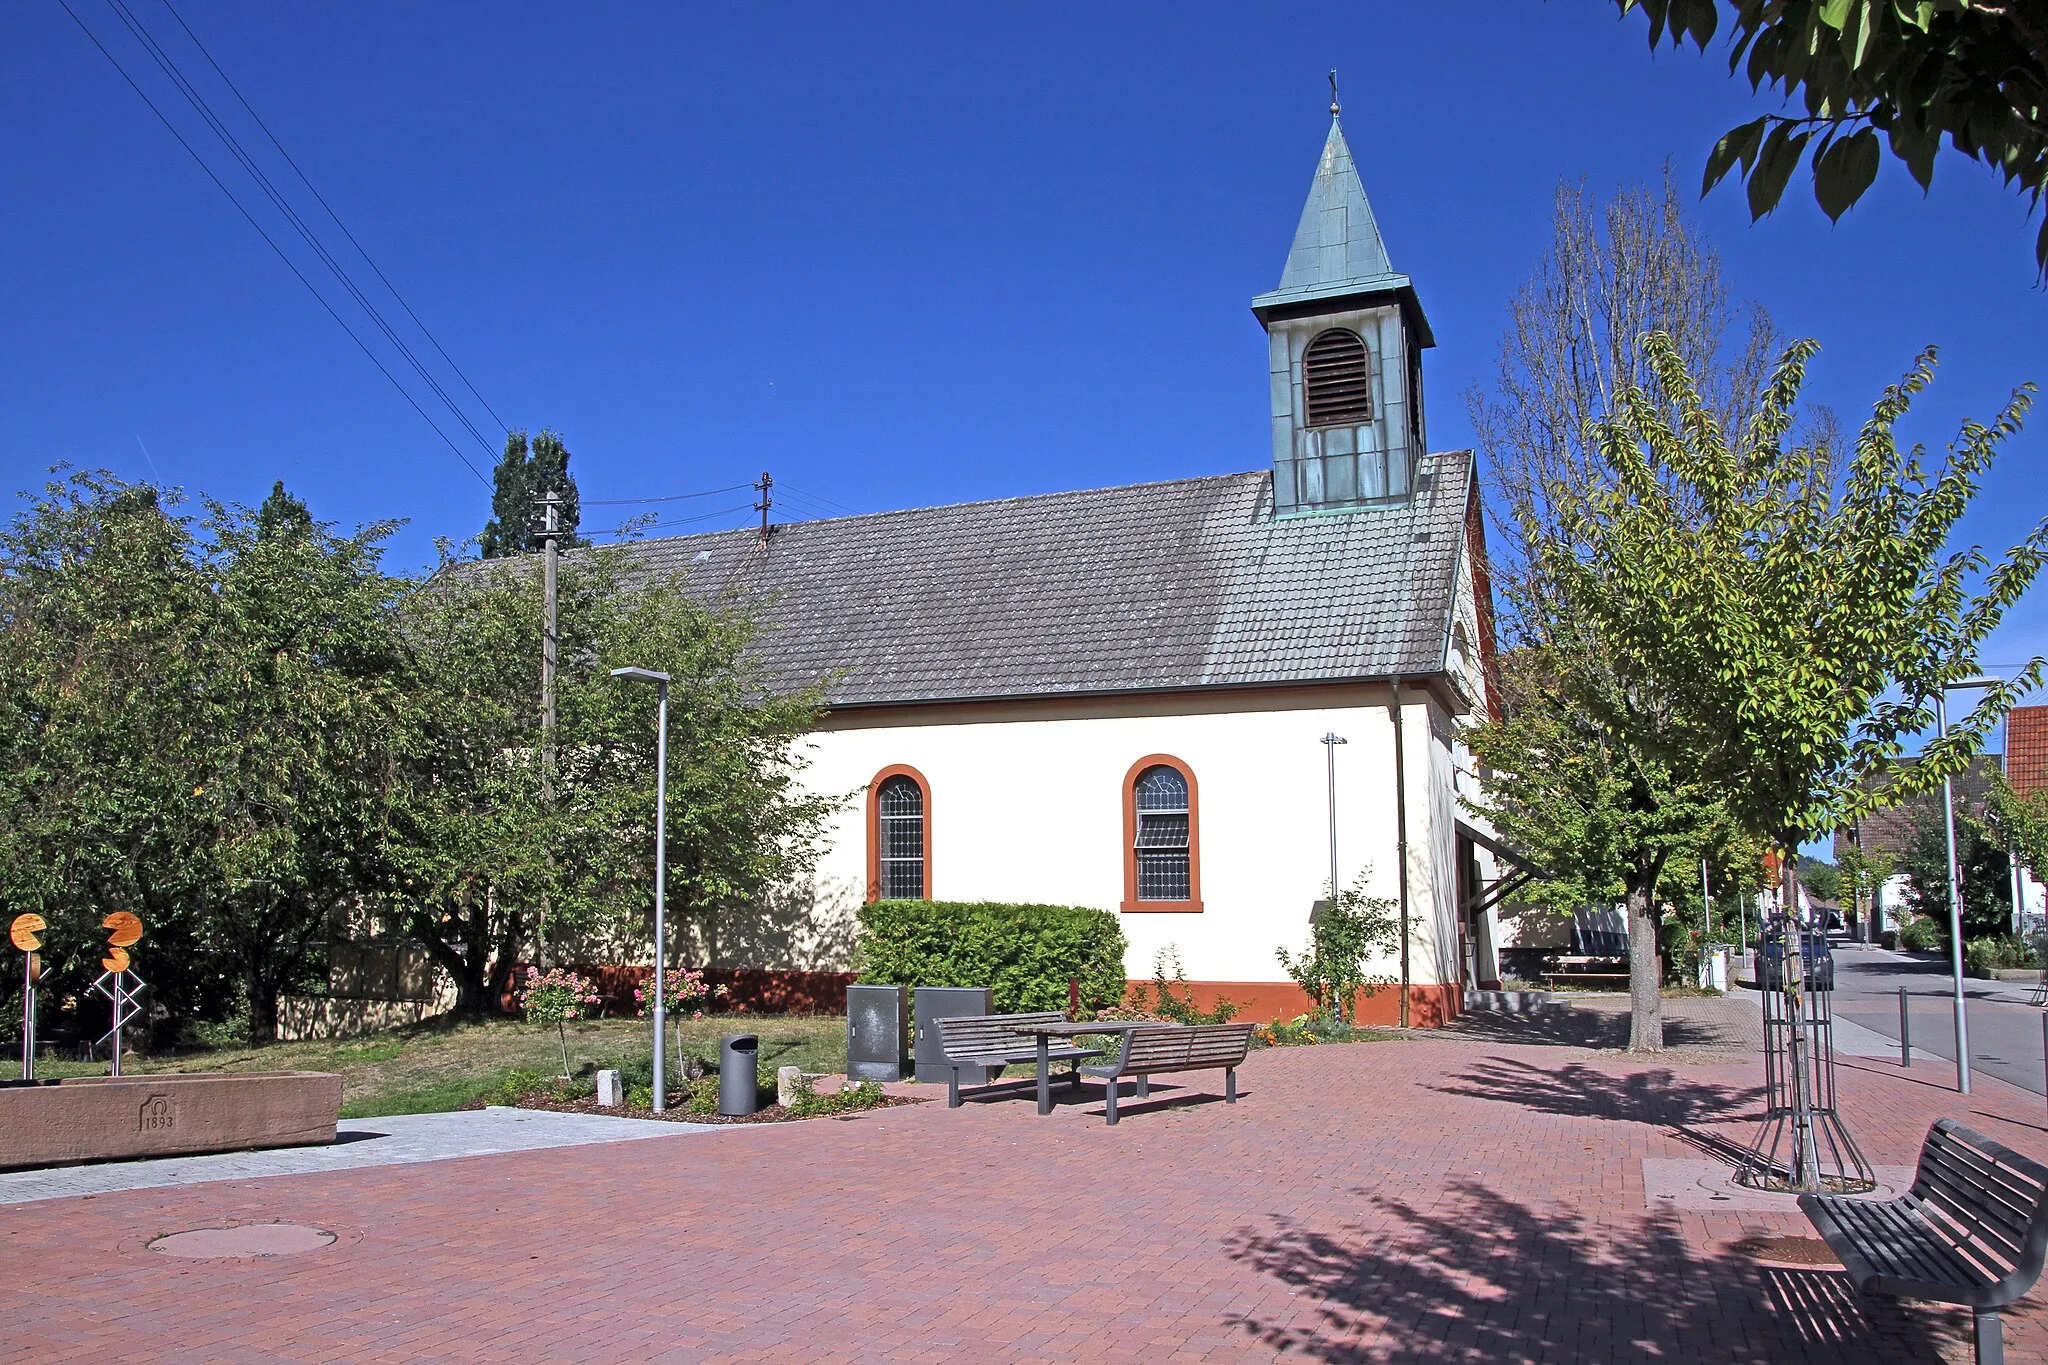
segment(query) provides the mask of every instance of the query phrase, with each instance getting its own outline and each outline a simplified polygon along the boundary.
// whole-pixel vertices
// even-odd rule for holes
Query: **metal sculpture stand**
[[[117,1077],[121,1075],[123,1029],[140,1014],[142,1009],[137,997],[147,983],[131,971],[105,971],[93,984],[93,988],[109,999],[112,1005],[112,1027],[99,1041],[102,1045],[111,1041],[111,1075]]]
[[[1876,1178],[1837,1114],[1831,1007],[1834,965],[1825,935],[1780,911],[1767,922],[1757,957],[1757,983],[1763,1000],[1767,1113],[1737,1180],[1752,1189],[1787,1192],[1863,1193],[1877,1188]]]
[[[48,926],[42,916],[32,913],[24,913],[16,916],[9,926],[9,941],[24,954],[23,977],[23,1013],[20,1079],[25,1082],[34,1080],[36,1007],[36,986],[41,974],[41,964],[38,949],[42,946],[38,934]]]

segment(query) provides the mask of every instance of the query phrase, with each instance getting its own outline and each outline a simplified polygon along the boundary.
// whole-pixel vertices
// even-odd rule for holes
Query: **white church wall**
[[[811,789],[847,796],[817,874],[821,914],[852,916],[867,878],[867,785],[886,766],[908,764],[927,779],[934,899],[1064,903],[1118,910],[1124,891],[1123,786],[1135,761],[1163,753],[1185,762],[1195,775],[1202,912],[1122,912],[1129,976],[1149,979],[1160,950],[1174,947],[1191,981],[1284,982],[1274,950],[1306,946],[1310,913],[1329,875],[1324,733],[1334,731],[1348,742],[1337,749],[1338,873],[1347,886],[1367,866],[1372,894],[1397,896],[1392,727],[1384,687],[1351,686],[859,710],[834,713],[811,740]],[[1404,689],[1409,796],[1412,980],[1421,985],[1456,979],[1452,773],[1447,743],[1432,728],[1423,689]],[[1373,969],[1396,976],[1399,960],[1391,956]]]

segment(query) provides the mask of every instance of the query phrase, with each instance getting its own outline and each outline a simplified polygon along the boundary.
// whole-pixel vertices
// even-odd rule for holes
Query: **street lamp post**
[[[1954,1012],[1958,1092],[1962,1094],[1971,1094],[1971,1073],[1964,982],[1964,952],[1962,922],[1962,901],[1956,843],[1952,778],[1945,776],[1943,783]],[[1938,737],[1946,738],[1946,696],[1948,692],[1997,686],[2001,679],[1980,677],[1942,685],[1936,695],[1937,707]]]
[[[1332,912],[1336,908],[1339,885],[1334,757],[1336,747],[1348,743],[1345,739],[1327,731],[1320,741],[1326,749],[1326,763],[1328,811],[1329,865],[1329,894],[1328,907]],[[1335,1016],[1341,1023],[1345,1010],[1345,1001],[1337,1001],[1334,1005]]]
[[[1334,759],[1335,746],[1347,744],[1347,740],[1332,733],[1324,734],[1320,742],[1325,746],[1328,802],[1329,864],[1330,897],[1333,905],[1339,888]]]
[[[614,677],[656,684],[658,691],[657,784],[655,856],[654,929],[655,949],[653,1011],[652,1111],[657,1114],[665,1112],[665,1073],[666,1051],[665,1012],[665,883],[666,763],[667,755],[669,674],[636,666],[611,670]]]

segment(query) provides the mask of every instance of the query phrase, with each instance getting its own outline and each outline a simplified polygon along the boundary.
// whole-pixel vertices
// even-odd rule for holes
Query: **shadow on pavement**
[[[1560,1116],[1597,1118],[1675,1128],[1706,1121],[1737,1118],[1763,1096],[1761,1087],[1736,1087],[1683,1079],[1670,1070],[1636,1070],[1619,1075],[1574,1062],[1544,1067],[1506,1058],[1490,1058],[1447,1078],[1447,1083],[1431,1087],[1441,1093],[1504,1102]]]
[[[1445,1033],[1488,1042],[1612,1050],[1624,1049],[1629,1042],[1630,1018],[1626,1010],[1606,1010],[1578,1007],[1531,1015],[1476,1010],[1463,1015],[1444,1028]],[[1666,1015],[1664,1025],[1666,1047],[1723,1047],[1729,1044],[1722,1032],[1705,1022]]]
[[[1231,1258],[1288,1287],[1302,1306],[1275,1317],[1253,1312],[1227,1319],[1264,1347],[1310,1360],[1799,1360],[1812,1361],[1935,1360],[1964,1340],[1962,1311],[1859,1297],[1840,1271],[1768,1268],[1728,1251],[1689,1247],[1669,1215],[1646,1216],[1637,1224],[1524,1206],[1470,1181],[1452,1186],[1452,1199],[1425,1212],[1404,1202],[1374,1199],[1377,1226],[1323,1230],[1278,1217],[1264,1230],[1243,1227],[1225,1243]]]

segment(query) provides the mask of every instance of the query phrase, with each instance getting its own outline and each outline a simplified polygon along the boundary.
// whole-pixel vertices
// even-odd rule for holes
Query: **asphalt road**
[[[1952,983],[1947,960],[1847,946],[1836,950],[1837,984],[1833,1013],[1896,1041],[1900,1037],[1899,991],[1906,989],[1913,1051],[1953,1061],[1956,1056]],[[2027,983],[2002,983],[1965,978],[1964,989],[1973,1069],[2035,1092],[2048,1094],[2048,1066],[2044,1066],[2044,1010],[2027,1002],[2032,992]]]

